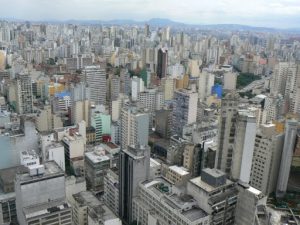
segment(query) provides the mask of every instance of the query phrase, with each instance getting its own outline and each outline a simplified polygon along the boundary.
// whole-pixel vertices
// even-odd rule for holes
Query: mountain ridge
[[[247,25],[239,24],[200,24],[192,24],[180,22],[165,18],[152,18],[148,20],[140,21],[128,19],[124,19],[102,20],[93,20],[95,19],[87,20],[80,20],[76,19],[60,20],[53,19],[37,20],[28,20],[8,18],[0,18],[0,20],[14,21],[19,22],[25,22],[27,21],[35,23],[48,23],[63,24],[68,23],[72,24],[93,25],[139,25],[139,26],[147,24],[151,26],[165,27],[166,26],[180,27],[191,28],[196,28],[208,30],[211,29],[216,29],[234,31],[232,30],[259,31],[273,32],[277,31],[288,32],[293,32],[300,33],[300,28],[285,28],[287,29],[280,28],[264,27]]]

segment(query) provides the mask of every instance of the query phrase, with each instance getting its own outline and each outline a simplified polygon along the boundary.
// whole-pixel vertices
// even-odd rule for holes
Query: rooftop
[[[5,184],[9,184],[14,182],[14,176],[15,178],[16,174],[20,174],[27,173],[28,171],[28,169],[24,166],[18,166],[14,167],[3,169],[0,170],[0,180]]]
[[[158,197],[162,203],[167,205],[171,210],[175,210],[179,214],[180,214],[192,222],[207,216],[207,213],[198,207],[197,201],[191,196],[183,193],[182,191],[163,178],[157,178],[152,181],[147,181],[142,184],[146,189],[152,192],[154,196]]]
[[[99,153],[95,152],[87,152],[85,153],[85,157],[86,157],[95,164],[97,163],[101,163],[101,162],[110,160],[110,159],[107,155],[106,156],[104,151],[103,155],[100,151]]]
[[[34,176],[30,176],[29,172],[17,175],[17,179],[20,181],[21,185],[33,182],[36,182],[40,180],[49,178],[54,177],[52,178],[59,176],[64,176],[64,171],[59,167],[55,161],[48,161],[43,164],[44,166],[44,173],[39,175]]]
[[[233,182],[227,179],[226,178],[226,183],[224,185],[216,187],[210,185],[203,181],[200,176],[195,178],[194,178],[189,181],[190,182],[203,190],[209,193],[217,190],[223,188],[221,187],[227,186],[233,184]]]
[[[83,206],[96,207],[94,206],[98,207],[102,204],[101,203],[91,192],[87,191],[83,191],[73,195],[73,197],[78,204],[82,207]]]
[[[51,213],[66,210],[70,210],[71,208],[71,206],[66,201],[59,199],[60,200],[52,201],[45,203],[28,207],[24,208],[23,209],[26,219],[31,219],[37,217],[44,216]]]
[[[173,171],[182,176],[188,175],[189,173],[186,168],[177,166],[178,165],[173,165],[175,166],[170,166],[169,169]]]

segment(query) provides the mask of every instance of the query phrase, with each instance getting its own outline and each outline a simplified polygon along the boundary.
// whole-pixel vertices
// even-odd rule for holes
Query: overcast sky
[[[30,20],[45,20],[54,19],[61,20],[76,19],[85,20],[94,19],[98,20],[125,19],[131,19],[140,21],[147,20],[151,18],[166,18],[181,22],[193,24],[219,24],[224,23],[287,28],[300,27],[300,0],[0,0],[1,9],[0,18],[12,18]]]

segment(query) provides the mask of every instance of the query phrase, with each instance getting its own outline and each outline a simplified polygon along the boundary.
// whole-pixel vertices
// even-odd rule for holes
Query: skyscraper
[[[211,90],[214,84],[214,80],[215,80],[214,74],[209,72],[210,71],[203,71],[199,76],[199,82],[198,87],[199,99],[203,101],[209,96],[211,95]]]
[[[280,165],[280,161],[283,145],[284,137],[283,133],[277,133],[274,124],[265,124],[260,126],[260,128],[257,132],[255,140],[255,144],[252,162],[251,174],[250,181],[250,185],[255,188],[261,191],[266,195],[270,194],[276,190],[277,179],[278,177]]]
[[[23,114],[32,113],[33,107],[33,101],[32,88],[31,79],[30,75],[26,74],[19,74],[16,79],[15,81],[16,83],[16,100],[17,105],[16,109],[19,114]]]
[[[105,105],[106,103],[106,72],[104,68],[100,68],[100,66],[86,66],[83,71],[83,76],[84,74],[85,81],[89,88],[90,92],[90,100],[96,104],[98,105],[100,104]]]
[[[134,106],[126,106],[122,109],[121,116],[121,148],[126,150],[127,146],[135,145],[147,145],[148,143],[149,125],[149,113],[147,113],[141,110]]]
[[[167,73],[168,56],[168,50],[165,48],[161,48],[158,50],[157,65],[157,75],[160,79],[164,77],[166,77]]]
[[[217,154],[216,165],[217,168],[230,175],[231,170],[232,160],[234,145],[234,138],[235,132],[236,126],[235,128],[238,106],[239,96],[236,92],[231,92],[226,95],[222,100],[221,112],[221,116],[219,126],[219,134]]]
[[[148,145],[138,145],[134,146],[129,146],[125,149],[120,152],[120,164],[119,183],[120,187],[119,194],[119,216],[124,222],[128,224],[132,222],[132,206],[133,198],[138,195],[138,187],[139,183],[148,179],[149,178],[150,162],[150,149]]]
[[[197,115],[198,95],[197,93],[190,90],[184,89],[180,89],[182,90],[175,91],[174,94],[173,117],[172,115],[172,134],[182,135],[183,127],[188,124],[190,124],[196,122]]]
[[[240,110],[237,117],[236,128],[234,139],[234,147],[233,151],[231,171],[230,175],[233,179],[238,180],[238,179],[245,183],[249,183],[250,179],[250,175],[253,155],[255,141],[256,129],[256,118],[248,113],[248,111],[244,111]]]
[[[297,131],[299,124],[296,120],[288,120],[286,123],[285,130],[285,134],[284,145],[281,160],[279,174],[278,178],[277,185],[276,195],[279,197],[283,197],[286,193],[289,176],[292,160],[294,148],[295,147]]]

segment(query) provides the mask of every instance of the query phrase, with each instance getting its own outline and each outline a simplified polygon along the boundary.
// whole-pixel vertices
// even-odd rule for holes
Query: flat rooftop
[[[182,176],[188,175],[189,173],[186,168],[177,166],[178,165],[173,165],[175,166],[170,166],[169,169]]]
[[[1,181],[5,184],[9,184],[14,183],[14,179],[16,175],[17,174],[21,174],[28,173],[28,168],[25,168],[27,167],[20,165],[22,166],[19,166],[3,169],[0,170],[0,177]]]
[[[95,164],[100,163],[104,161],[107,161],[111,159],[106,155],[100,155],[94,152],[86,152],[85,154],[85,158],[86,156],[91,162]]]
[[[88,191],[83,191],[73,195],[74,200],[80,204],[80,206],[99,207],[102,203],[90,192]]]
[[[153,195],[160,198],[160,202],[169,206],[172,210],[176,210],[178,213],[185,217],[190,221],[193,222],[204,217],[208,216],[208,214],[198,206],[197,202],[192,196],[185,194],[179,189],[175,187],[169,182],[163,178],[159,177],[152,181],[146,182],[142,184],[145,188],[152,192]]]
[[[26,218],[28,221],[28,219],[32,219],[38,217],[45,216],[48,214],[50,214],[56,212],[68,210],[71,210],[71,206],[64,200],[55,200],[57,201],[52,201],[42,204],[32,206],[23,208],[23,211]]]
[[[207,192],[212,192],[221,188],[225,186],[227,186],[233,184],[233,182],[227,179],[226,178],[226,183],[223,185],[216,187],[210,185],[203,181],[202,180],[200,176],[195,178],[194,178],[189,181],[190,182],[203,190]]]
[[[55,161],[48,161],[43,164],[44,166],[44,173],[39,175],[34,176],[30,176],[29,172],[23,174],[19,174],[17,175],[17,179],[20,180],[20,184],[22,185],[23,184],[34,182],[39,180],[46,179],[53,177],[64,176],[64,172],[58,165]]]

